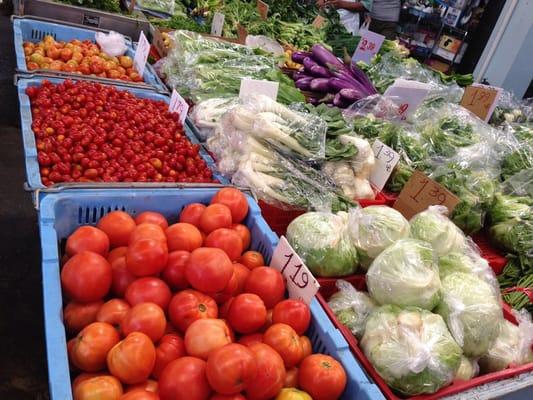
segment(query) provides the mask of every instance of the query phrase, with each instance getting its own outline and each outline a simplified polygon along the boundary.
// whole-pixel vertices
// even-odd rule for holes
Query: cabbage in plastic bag
[[[357,251],[349,239],[347,231],[347,216],[324,212],[309,212],[298,217],[290,223],[287,229],[287,240],[305,263],[314,276],[325,277],[339,277],[352,274],[356,271],[358,263]]]
[[[347,327],[348,327],[354,336],[360,339],[364,333],[367,318],[370,314],[377,306],[373,299],[366,293],[356,290],[349,282],[342,280],[337,280],[336,285],[339,290],[329,298],[328,304],[335,314],[338,320]]]
[[[434,393],[441,388],[450,384],[453,380],[461,361],[462,351],[452,337],[445,323],[441,317],[426,310],[414,307],[402,308],[392,305],[386,305],[379,308],[371,314],[367,321],[365,332],[361,342],[362,349],[380,375],[390,387],[406,395],[414,395],[426,393]]]
[[[439,314],[443,317],[456,341],[463,349],[465,355],[472,357],[478,357],[486,353],[492,346],[499,332],[500,323],[504,320],[499,299],[494,293],[491,286],[474,275],[457,272],[445,276],[442,280],[442,300],[435,310]]]
[[[441,284],[434,252],[430,244],[416,239],[401,239],[384,250],[372,263],[366,274],[367,287],[372,297],[380,304],[395,304],[401,306],[415,306],[431,310],[439,303]]]
[[[361,266],[366,269],[375,258],[386,248],[398,240],[409,237],[409,223],[399,212],[392,208],[384,206],[370,206],[365,208],[359,208],[350,210],[349,215],[348,227],[351,239],[357,249],[361,259]]]
[[[478,363],[475,359],[471,359],[461,355],[461,360],[460,365],[453,380],[460,380],[467,381],[473,378],[479,374],[480,369]]]

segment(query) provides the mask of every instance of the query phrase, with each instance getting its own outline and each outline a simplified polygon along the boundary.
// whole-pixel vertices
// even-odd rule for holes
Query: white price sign
[[[150,44],[145,36],[143,31],[141,31],[135,54],[133,63],[134,67],[141,77],[143,76],[148,56],[150,49]]]
[[[211,28],[211,35],[218,36],[220,37],[222,34],[225,18],[225,15],[221,13],[217,12],[216,11],[213,17]]]
[[[369,64],[374,56],[378,53],[383,43],[385,36],[376,33],[368,30],[363,30],[361,36],[359,43],[351,59],[355,62],[362,61]]]
[[[248,95],[259,94],[265,95],[269,97],[276,101],[279,87],[279,82],[274,82],[263,80],[257,80],[245,78],[241,80],[239,96],[241,98],[248,96]]]
[[[270,266],[280,271],[286,279],[288,291],[291,298],[302,300],[307,304],[309,304],[320,288],[320,285],[288,242],[284,236],[282,236],[274,252]]]
[[[380,140],[376,139],[372,146],[376,160],[374,168],[369,178],[372,185],[380,191],[383,189],[393,170],[400,158],[399,154],[389,147],[384,144]]]
[[[169,113],[178,113],[180,117],[180,120],[183,125],[189,109],[189,105],[177,91],[173,90],[170,101],[169,106]]]
[[[431,87],[427,84],[416,81],[412,81],[399,78],[385,91],[384,96],[389,98],[398,105],[398,115],[401,120],[404,120],[419,107],[427,95]]]

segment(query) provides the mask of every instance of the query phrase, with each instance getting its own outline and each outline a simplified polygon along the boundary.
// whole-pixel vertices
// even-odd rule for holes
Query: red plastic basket
[[[386,204],[392,207],[397,199],[399,194],[399,193],[390,192],[386,191],[382,191],[381,193],[385,199],[386,200]]]
[[[337,287],[333,286],[333,291],[331,287],[325,290],[321,287],[320,291],[317,295],[318,300],[335,326],[338,328],[345,338],[352,352],[371,378],[379,387],[382,392],[387,399],[392,400],[410,399],[411,400],[436,400],[444,397],[463,392],[467,390],[483,384],[513,377],[529,371],[533,371],[533,363],[529,363],[518,367],[510,367],[504,370],[492,373],[481,375],[468,381],[455,381],[450,385],[433,394],[427,395],[420,395],[412,397],[404,397],[395,393],[391,389],[379,375],[358,345],[358,341],[352,334],[349,329],[339,322],[331,309],[328,305],[326,300],[337,291]],[[508,305],[504,303],[503,308],[504,317],[512,323],[516,323],[516,320],[512,314],[511,309]],[[357,289],[364,290],[366,286],[359,281],[359,287],[354,285]]]
[[[486,259],[496,275],[500,274],[507,263],[507,260],[504,255],[500,250],[495,248],[491,243],[488,235],[486,231],[481,231],[473,236],[472,238],[475,243],[479,248],[481,253],[481,256]]]

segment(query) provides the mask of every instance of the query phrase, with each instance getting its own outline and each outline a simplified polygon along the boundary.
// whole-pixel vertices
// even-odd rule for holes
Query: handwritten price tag
[[[256,3],[257,9],[262,19],[267,19],[269,9],[269,5],[264,2],[260,0],[257,0]]]
[[[489,120],[498,102],[498,100],[502,92],[501,88],[478,84],[474,84],[465,88],[463,97],[460,104],[486,122]]]
[[[326,19],[320,15],[317,15],[313,21],[312,24],[315,28],[321,28],[324,24],[326,21]]]
[[[189,107],[188,103],[183,98],[176,90],[173,90],[172,93],[169,105],[169,113],[178,113],[180,117],[180,120],[183,125],[188,113]]]
[[[460,199],[441,185],[429,178],[419,171],[415,171],[401,192],[393,207],[404,215],[405,218],[409,219],[414,215],[425,210],[432,205],[442,205],[446,206],[451,214],[456,205],[460,202]]]
[[[372,146],[376,161],[373,171],[369,178],[371,184],[380,191],[382,190],[389,178],[393,170],[400,158],[399,154],[389,147],[384,144],[380,140],[376,139]]]
[[[309,304],[320,288],[319,284],[288,242],[284,236],[282,236],[274,252],[270,266],[280,271],[286,279],[289,296],[292,298],[301,300]]]
[[[379,51],[385,38],[385,36],[376,33],[365,29],[362,33],[361,38],[357,47],[351,59],[355,62],[362,61],[370,65],[372,59]]]
[[[225,15],[221,13],[217,12],[216,11],[213,17],[211,28],[211,35],[218,36],[220,37],[222,34],[225,18]]]
[[[384,96],[389,97],[392,101],[398,105],[398,117],[400,120],[404,120],[418,108],[430,90],[430,86],[427,84],[415,81],[406,80],[401,78],[399,78],[385,91]]]
[[[241,98],[254,94],[262,94],[267,96],[276,101],[279,87],[279,82],[274,82],[263,80],[257,80],[246,78],[241,80],[239,96]]]
[[[244,44],[248,35],[248,33],[246,29],[239,23],[237,27],[238,30],[237,33],[239,43]]]
[[[145,36],[143,31],[141,31],[138,42],[133,62],[134,67],[142,78],[143,75],[150,49],[150,44]]]

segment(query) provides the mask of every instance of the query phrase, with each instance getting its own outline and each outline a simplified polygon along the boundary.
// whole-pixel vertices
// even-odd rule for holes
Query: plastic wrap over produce
[[[454,378],[454,380],[460,380],[467,381],[477,376],[480,370],[479,365],[476,359],[463,356],[461,356],[461,361],[458,369]]]
[[[309,212],[294,219],[287,228],[287,240],[305,263],[315,277],[340,277],[352,274],[356,271],[358,264],[358,258],[357,251],[351,242],[347,230],[347,214],[343,212],[336,214],[328,212]]]
[[[340,279],[336,281],[336,287],[340,290],[330,297],[328,304],[333,311],[340,322],[350,329],[353,335],[360,339],[364,334],[366,322],[368,317],[378,306],[371,297],[366,293],[357,290],[348,282]]]
[[[518,123],[533,122],[533,105],[531,99],[519,100],[510,92],[503,89],[498,99],[498,103],[491,117],[489,122],[491,125],[500,126],[506,123]]]
[[[137,3],[142,9],[157,11],[165,13],[170,15],[174,15],[175,9],[175,0],[138,0]]]
[[[200,135],[200,138],[203,142],[213,135],[216,129],[220,127],[220,122],[223,115],[233,107],[238,104],[238,98],[235,97],[231,98],[214,98],[205,100],[195,105],[192,111],[189,115]]]
[[[411,239],[401,239],[390,246],[378,255],[371,264],[366,275],[366,280],[369,293],[380,304],[394,304],[400,306],[414,306],[431,310],[440,302],[440,296],[441,282],[439,276],[438,266],[435,254],[430,244],[421,240]]]
[[[373,312],[368,318],[364,335],[361,341],[362,349],[380,375],[390,387],[406,395],[415,395],[427,393],[434,393],[452,382],[461,362],[462,351],[452,337],[441,316],[434,314],[429,311],[414,307],[401,308],[393,305],[384,305]]]

